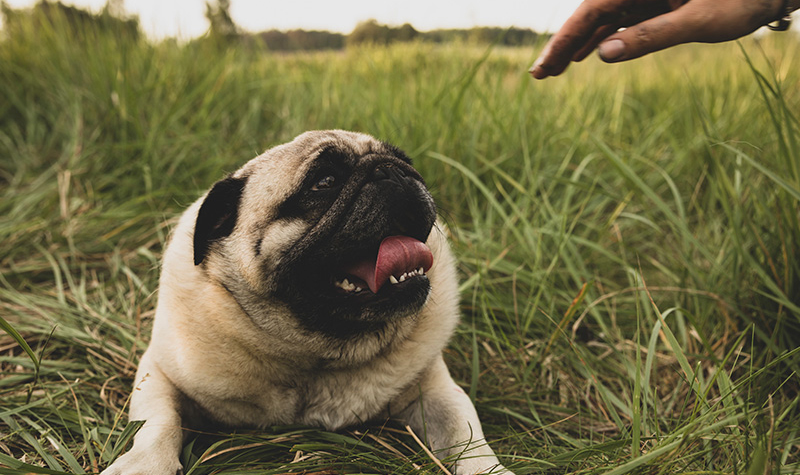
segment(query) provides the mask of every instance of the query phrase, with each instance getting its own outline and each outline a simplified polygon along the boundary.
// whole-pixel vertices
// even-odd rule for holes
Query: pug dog
[[[140,362],[130,403],[130,420],[145,420],[130,451],[118,458],[102,475],[175,475],[183,472],[179,459],[184,429],[208,422],[229,428],[261,428],[276,425],[300,424],[334,430],[390,417],[411,428],[458,475],[485,473],[508,474],[486,442],[475,409],[466,393],[452,380],[441,354],[457,324],[459,296],[454,261],[425,183],[402,150],[363,134],[335,130],[306,132],[290,142],[268,150],[216,184],[182,215],[165,251],[151,342]]]

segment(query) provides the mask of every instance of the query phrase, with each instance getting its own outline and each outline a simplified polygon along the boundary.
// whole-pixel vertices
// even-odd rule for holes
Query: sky
[[[231,0],[231,13],[235,23],[246,30],[253,32],[275,29],[286,30],[295,28],[316,29],[348,33],[361,21],[375,19],[380,23],[397,26],[407,22],[422,31],[440,28],[469,28],[475,26],[492,26],[529,28],[541,32],[557,30],[582,0],[560,0],[556,1],[536,0],[406,0],[402,2],[381,0]],[[169,37],[192,38],[203,34],[209,26],[205,18],[205,0],[123,0],[126,12],[139,15],[141,26],[148,36],[154,39]],[[107,0],[62,0],[63,3],[97,12],[102,9]],[[31,7],[38,0],[5,0],[13,8]]]

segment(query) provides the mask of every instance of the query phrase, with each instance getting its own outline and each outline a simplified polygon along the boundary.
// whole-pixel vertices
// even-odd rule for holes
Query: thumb
[[[697,40],[695,34],[702,23],[701,19],[708,16],[694,13],[688,3],[684,7],[631,26],[608,37],[598,47],[598,54],[603,61],[611,63],[634,59],[679,44]]]

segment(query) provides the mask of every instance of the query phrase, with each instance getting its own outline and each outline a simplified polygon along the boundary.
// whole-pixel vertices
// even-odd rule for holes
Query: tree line
[[[52,2],[45,0],[41,0],[29,9],[13,9],[4,1],[0,1],[0,11],[3,21],[2,37],[12,38],[23,29],[30,28],[48,28],[52,25],[65,23],[76,37],[83,37],[92,33],[111,33],[119,37],[136,41],[142,37],[138,17],[124,14],[122,6],[122,0],[108,0],[103,9],[98,13],[94,13],[58,2]]]
[[[245,32],[235,24],[230,14],[231,0],[217,0],[213,2],[207,1],[205,15],[209,23],[209,30],[198,41],[210,41],[223,46],[243,45],[247,46],[260,45],[269,50],[283,52],[317,50],[335,50],[359,44],[387,45],[391,43],[417,41],[443,43],[456,41],[479,44],[494,44],[510,46],[533,45],[543,35],[527,28],[478,27],[466,29],[439,29],[428,31],[419,31],[407,23],[397,27],[381,24],[373,19],[361,22],[348,34],[316,30],[294,29],[286,31],[273,29],[256,33]],[[29,9],[13,9],[4,1],[0,1],[0,10],[3,16],[3,34],[7,37],[13,37],[13,30],[28,25],[42,25],[44,21],[52,22],[57,20],[65,23],[79,36],[89,31],[110,32],[116,35],[135,40],[142,38],[138,17],[127,15],[123,12],[121,0],[108,0],[104,8],[97,14],[56,1],[41,0]]]

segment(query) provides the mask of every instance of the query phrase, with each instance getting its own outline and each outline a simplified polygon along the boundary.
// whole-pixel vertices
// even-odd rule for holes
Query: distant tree
[[[273,29],[256,34],[257,36],[269,50],[274,51],[322,50],[331,49],[340,49],[344,46],[345,36],[339,33],[335,33],[327,31],[307,30],[300,29],[290,30],[285,32]]]
[[[209,29],[207,35],[213,40],[227,43],[239,39],[240,35],[239,29],[235,24],[230,14],[230,9],[231,5],[230,0],[216,0],[215,4],[206,1],[206,11],[205,15],[209,23]]]
[[[0,11],[3,17],[3,32],[6,37],[13,37],[27,30],[37,32],[51,31],[63,28],[68,29],[70,39],[79,40],[96,41],[96,34],[109,34],[119,39],[136,41],[141,37],[138,17],[125,15],[123,10],[114,6],[114,0],[110,1],[100,14],[95,14],[82,9],[64,4],[60,2],[52,2],[45,0],[41,0],[31,8],[15,10],[11,8],[4,2],[0,3]]]
[[[390,30],[388,26],[378,24],[377,20],[372,19],[358,23],[347,38],[347,45],[365,44],[380,44],[384,45],[389,43],[390,39]]]
[[[267,48],[268,49],[274,51],[290,51],[289,40],[287,33],[275,29],[265,31],[258,33],[258,36]]]
[[[353,45],[363,43],[382,44],[386,44],[394,42],[403,42],[412,41],[420,37],[421,34],[410,24],[406,23],[399,27],[392,27],[380,24],[375,19],[371,19],[364,22],[359,23],[351,33],[347,36],[347,44]]]
[[[532,30],[513,27],[509,28],[495,27],[476,27],[469,29],[441,29],[420,33],[420,38],[425,41],[440,43],[456,41],[461,41],[480,44],[489,44],[493,43],[510,46],[528,46],[532,45],[536,42],[540,35]]]
[[[289,39],[289,44],[292,50],[311,50],[334,49],[342,48],[344,44],[344,35],[323,31],[298,29],[288,31],[287,35]]]
[[[406,42],[411,41],[419,37],[420,33],[409,23],[406,23],[401,26],[395,31],[393,36],[396,41]]]
[[[118,18],[123,18],[126,16],[124,8],[124,0],[107,0],[103,10],[104,13]]]

